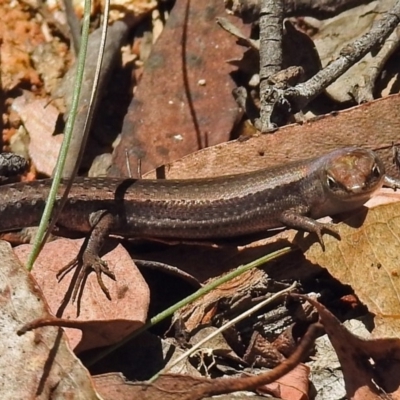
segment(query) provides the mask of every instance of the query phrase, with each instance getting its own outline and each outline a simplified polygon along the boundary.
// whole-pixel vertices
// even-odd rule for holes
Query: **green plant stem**
[[[66,124],[64,137],[58,158],[51,188],[49,195],[40,223],[33,247],[26,265],[28,271],[31,271],[34,263],[43,245],[43,238],[46,232],[54,206],[60,182],[62,178],[62,173],[67,155],[69,145],[72,137],[73,127],[77,112],[84,71],[90,23],[91,0],[85,0],[81,45],[79,53],[73,96],[70,113]]]

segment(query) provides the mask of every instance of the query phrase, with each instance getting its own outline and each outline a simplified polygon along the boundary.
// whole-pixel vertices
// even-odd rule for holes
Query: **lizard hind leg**
[[[107,263],[100,258],[99,254],[114,222],[114,217],[111,213],[103,211],[98,211],[95,219],[96,221],[89,235],[86,239],[79,252],[78,256],[61,269],[57,274],[57,278],[61,279],[72,270],[79,266],[81,268],[74,284],[72,296],[72,303],[76,300],[78,293],[82,290],[82,286],[88,274],[93,270],[96,274],[98,283],[101,289],[108,299],[112,300],[109,291],[105,285],[102,278],[103,273],[115,281],[116,279],[114,273],[108,268]]]

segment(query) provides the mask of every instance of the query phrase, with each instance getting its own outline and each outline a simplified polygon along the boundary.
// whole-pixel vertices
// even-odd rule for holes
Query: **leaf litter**
[[[293,239],[307,250],[306,259],[315,265],[306,267],[299,254],[276,262],[261,275],[253,274],[261,281],[268,281],[274,274],[289,277],[285,273],[296,268],[297,275],[310,277],[316,274],[318,263],[343,283],[350,284],[358,297],[375,316],[374,336],[398,336],[397,293],[398,268],[389,259],[397,254],[397,205],[392,205],[369,212],[361,228],[355,229],[361,215],[339,226],[343,241],[339,242],[327,240],[327,252],[322,254],[309,238],[288,230],[266,241],[258,241],[248,245],[223,247],[209,251],[199,248],[188,247],[187,254],[192,253],[190,262],[187,257],[182,263],[192,270],[197,268],[198,282],[204,282],[208,277],[228,270],[257,254],[262,254]],[[282,129],[273,136],[256,138],[248,143],[232,143],[214,147],[183,159],[172,165],[167,174],[177,173],[184,175],[233,173],[236,169],[259,168],[262,163],[284,162],[289,158],[303,157],[306,151],[326,151],[326,136],[331,147],[362,143],[374,148],[381,147],[390,152],[391,141],[398,142],[398,119],[396,115],[398,96],[393,96],[334,116],[328,116],[305,126],[293,125]],[[97,291],[91,274],[86,286],[80,314],[87,319],[81,326],[89,332],[85,335],[69,331],[71,344],[78,352],[117,341],[131,329],[135,329],[145,322],[149,303],[149,293],[146,285],[135,287],[142,280],[140,275],[132,275],[135,268],[129,255],[118,252],[109,262],[118,277],[117,283],[106,281],[112,292],[113,304],[104,306],[104,300]],[[397,399],[395,370],[398,362],[398,345],[395,339],[372,339],[361,341],[354,338],[328,316],[322,306],[317,306],[326,329],[336,344],[335,348],[344,367],[346,386],[352,398],[376,398],[385,391]],[[78,242],[70,247],[66,242],[55,242],[49,254],[44,253],[43,258],[47,269],[39,267],[34,273],[43,290],[52,311],[57,314],[68,284],[70,276],[59,284],[54,275],[64,262],[60,249],[66,247],[65,262],[77,252]],[[235,294],[245,305],[252,302],[246,292],[246,284],[253,283],[247,287],[254,297],[264,293],[265,287],[256,285],[251,275],[247,275],[240,286],[231,285],[225,297],[217,292],[195,310],[199,323],[212,323],[221,315],[219,307]],[[183,380],[183,387],[188,391],[197,384],[210,383],[205,380],[176,376],[162,377],[152,388],[156,394],[165,397],[165,390],[158,390],[166,380],[173,387]],[[38,74],[29,68],[23,73],[4,75],[7,79],[5,87],[14,88],[21,80],[30,81],[34,85],[40,85]],[[27,339],[34,338],[33,348],[42,338],[43,332],[59,332],[57,328],[46,327],[24,335]],[[13,328],[13,332],[34,318],[49,314],[45,311],[22,318]],[[225,117],[223,133],[225,139],[233,123],[235,112]],[[87,378],[81,385],[88,398],[97,398]],[[63,318],[76,318],[77,309],[67,306],[63,311]],[[383,125],[379,137],[371,134],[378,118]],[[170,251],[162,250],[163,255],[174,252],[177,259],[183,246],[177,246]],[[267,150],[273,146],[276,150],[276,159],[270,160]],[[30,382],[32,392],[39,386],[35,377]],[[365,361],[365,357],[374,358],[376,369]],[[119,391],[133,388],[120,382]],[[39,30],[29,27],[30,31],[39,37]],[[164,149],[158,147],[159,156],[165,157]],[[390,112],[390,124],[382,117]],[[351,380],[353,371],[359,372],[357,379]],[[6,299],[11,289],[1,291]],[[366,112],[372,113],[372,118],[363,118]],[[217,360],[217,367],[223,370],[223,363]],[[61,390],[66,386],[56,383],[57,389]],[[278,388],[274,395],[284,396]],[[385,357],[391,361],[386,366],[383,361]],[[12,280],[6,273],[3,281]],[[47,387],[43,385],[41,393],[46,393]],[[301,275],[307,267],[307,275]],[[354,248],[359,251],[352,256]],[[13,336],[8,330],[5,335]],[[371,381],[378,383],[375,388]],[[143,385],[150,393],[149,386]],[[299,390],[300,396],[306,391]],[[219,100],[216,96],[216,108]],[[64,338],[59,342],[64,345]]]

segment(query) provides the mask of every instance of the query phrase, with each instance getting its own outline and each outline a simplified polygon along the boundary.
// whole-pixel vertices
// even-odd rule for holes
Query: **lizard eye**
[[[378,178],[381,176],[381,172],[380,169],[377,164],[374,164],[374,165],[371,170],[372,175],[377,178]]]
[[[327,176],[327,184],[328,186],[331,190],[336,189],[338,188],[338,184],[334,178],[332,176],[328,175]]]

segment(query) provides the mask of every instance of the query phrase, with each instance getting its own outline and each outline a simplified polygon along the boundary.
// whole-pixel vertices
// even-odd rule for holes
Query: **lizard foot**
[[[103,292],[110,301],[111,297],[109,291],[105,285],[102,278],[102,273],[103,273],[115,281],[116,279],[115,275],[108,267],[107,263],[101,259],[101,258],[90,253],[84,253],[82,257],[77,256],[57,273],[57,277],[60,281],[66,274],[76,267],[81,266],[81,268],[74,285],[72,296],[72,302],[76,302],[75,301],[87,275],[93,270],[96,274],[97,280],[99,285]]]
[[[330,234],[338,239],[340,239],[340,235],[336,228],[331,224],[327,223],[325,223],[315,222],[312,232],[313,232],[317,235],[318,239],[319,242],[323,251],[325,251],[325,246],[322,235],[323,232],[326,232]]]

